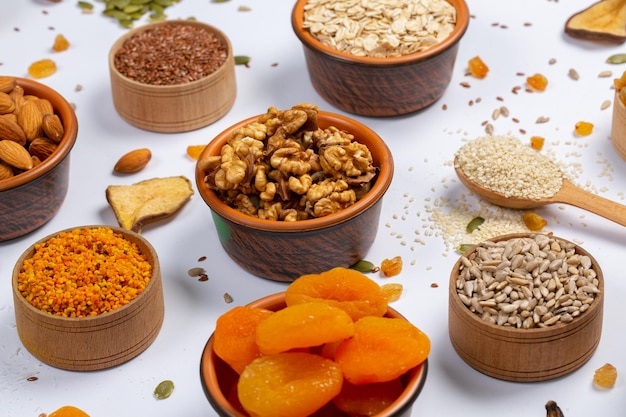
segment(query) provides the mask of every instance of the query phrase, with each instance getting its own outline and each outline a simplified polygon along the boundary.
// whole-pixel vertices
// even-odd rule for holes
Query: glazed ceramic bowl
[[[26,259],[31,258],[35,251],[35,245],[43,243],[63,232],[68,232],[75,228],[66,229],[50,235],[38,241],[25,250],[16,263],[13,271],[12,284],[17,333],[24,346],[34,357],[51,366],[72,371],[87,371],[107,369],[131,360],[148,348],[158,335],[164,318],[164,301],[159,260],[157,254],[151,244],[139,234],[117,227],[92,225],[79,228],[109,228],[130,242],[136,244],[142,255],[152,266],[151,279],[142,292],[136,296],[127,304],[108,312],[86,317],[64,317],[44,312],[27,301],[18,288],[18,277]]]
[[[293,8],[291,21],[294,32],[302,44],[310,80],[317,93],[330,104],[346,112],[366,116],[396,116],[416,112],[432,104],[441,97],[450,83],[460,41],[465,33],[469,22],[468,6],[464,0],[447,0],[456,8],[457,20],[455,28],[447,38],[429,49],[404,56],[384,58],[362,57],[343,52],[325,45],[313,36],[308,30],[303,28],[304,10],[309,0],[298,0]]]
[[[188,20],[177,20],[151,23],[131,30],[118,39],[111,48],[109,54],[109,69],[113,104],[120,117],[130,124],[145,130],[163,133],[185,132],[208,126],[228,113],[234,103],[236,96],[235,62],[232,48],[229,38],[217,28],[200,22]],[[116,65],[115,58],[126,41],[132,37],[144,35],[148,31],[160,29],[168,25],[187,26],[195,30],[199,29],[214,34],[227,50],[226,60],[217,70],[198,80],[183,83],[158,85],[139,82],[122,74]],[[206,51],[207,58],[212,51]],[[171,63],[172,66],[184,64]]]
[[[498,379],[520,382],[533,382],[554,379],[575,371],[590,359],[601,339],[604,296],[604,279],[599,264],[589,253],[579,246],[562,238],[551,236],[558,244],[554,249],[545,251],[548,261],[536,267],[524,267],[529,263],[520,263],[522,259],[516,253],[515,239],[548,236],[530,233],[504,235],[479,244],[458,259],[451,272],[449,287],[449,336],[455,350],[466,363],[481,373]],[[547,314],[535,308],[519,308],[509,315],[523,318],[527,309],[532,320],[546,325],[529,326],[505,325],[486,321],[482,314],[487,313],[494,317],[493,313],[488,311],[489,301],[508,291],[506,287],[491,289],[491,284],[482,279],[488,289],[476,291],[476,302],[463,301],[458,291],[465,293],[464,284],[458,281],[463,270],[467,270],[473,277],[479,273],[470,269],[478,266],[468,261],[476,257],[486,259],[492,255],[480,256],[478,251],[495,245],[507,245],[500,248],[513,255],[500,257],[489,266],[485,263],[485,268],[494,271],[493,276],[503,275],[496,280],[511,288],[512,292],[519,294],[524,292],[522,285],[532,290],[532,297],[520,297],[521,302],[535,298],[542,305],[549,305],[552,298],[555,305],[549,307]],[[566,246],[573,255],[567,265],[578,269],[581,264],[575,258],[591,262],[584,274],[575,273],[559,261],[565,258],[553,256]],[[591,299],[582,294],[582,284],[576,281],[585,274],[589,277],[594,274],[598,292]],[[538,276],[548,289],[557,282],[550,283],[549,279],[557,277],[562,284],[546,292],[537,283],[523,282],[528,276],[533,282]],[[570,314],[568,318],[549,325],[550,317],[556,317],[561,310]],[[511,302],[498,300],[498,310],[504,311]],[[576,289],[570,298],[569,280],[574,280]],[[519,252],[523,257],[535,250]],[[479,296],[493,290],[496,295]],[[527,260],[537,259],[533,254]],[[520,276],[525,276],[520,286]],[[483,311],[478,311],[480,301]],[[527,270],[537,271],[528,275]],[[536,295],[534,289],[540,290]]]
[[[227,205],[205,183],[203,171],[196,166],[196,182],[199,193],[210,209],[221,244],[228,255],[243,268],[254,275],[272,280],[289,282],[304,274],[317,273],[339,266],[348,267],[362,259],[371,247],[377,233],[383,198],[392,180],[394,168],[391,152],[381,138],[368,127],[354,120],[341,115],[320,111],[317,116],[320,128],[333,126],[353,134],[356,140],[369,148],[375,166],[380,168],[372,188],[352,206],[338,212],[322,217],[292,222],[266,220],[247,215]],[[211,155],[219,155],[234,130],[247,125],[256,120],[256,116],[233,125],[216,136],[204,149],[198,160]]]
[[[17,84],[23,88],[25,94],[47,99],[52,105],[55,114],[59,116],[64,128],[64,134],[56,149],[41,164],[8,179],[0,180],[0,241],[5,241],[23,236],[41,227],[54,217],[64,202],[68,190],[70,170],[70,153],[76,141],[78,132],[78,122],[72,106],[61,94],[47,86],[36,81],[16,77]]]
[[[206,395],[214,410],[222,417],[249,417],[246,413],[232,396],[233,388],[236,384],[238,379],[237,373],[221,359],[216,355],[213,349],[213,335],[208,341],[202,354],[200,367],[201,381]],[[400,396],[383,411],[372,417],[409,417],[414,403],[421,392],[426,380],[428,368],[428,359],[421,364],[405,373],[401,378],[404,385],[404,390]],[[285,293],[277,293],[262,298],[249,304],[250,306],[275,311],[285,308]],[[331,407],[330,409],[326,408],[314,415],[322,416],[347,417],[347,415]],[[402,315],[392,308],[388,308],[386,317],[405,319]]]

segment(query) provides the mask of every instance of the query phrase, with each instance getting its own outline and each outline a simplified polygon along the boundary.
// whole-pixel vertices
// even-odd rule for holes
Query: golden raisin
[[[381,289],[386,296],[388,302],[397,301],[400,297],[403,291],[403,287],[402,284],[396,283],[390,283],[381,285]]]
[[[202,152],[206,146],[207,145],[191,145],[189,146],[188,146],[186,151],[188,156],[193,160],[197,160]]]
[[[309,416],[324,406],[340,392],[343,382],[343,376],[340,368],[333,361],[314,354],[299,352],[289,352],[265,356],[255,359],[244,371],[239,378],[237,389],[239,400],[244,409],[251,415],[257,417],[272,417],[279,416],[302,417]]]
[[[532,212],[526,212],[523,216],[523,220],[527,228],[532,231],[540,231],[543,227],[547,225],[547,221],[536,213]]]
[[[402,270],[403,262],[402,264],[402,259],[399,255],[390,259],[384,259],[381,263],[380,269],[382,273],[385,277],[390,277],[398,275]]]
[[[34,78],[44,78],[53,75],[57,70],[56,64],[53,60],[49,59],[42,59],[31,64],[28,68],[28,74]]]
[[[485,64],[479,56],[477,56],[469,60],[468,64],[468,68],[471,75],[475,77],[480,79],[485,78],[489,70],[488,66]]]
[[[621,76],[622,77],[614,79],[614,85],[615,89],[619,91],[620,90],[625,87],[626,87],[626,71],[624,71]]]
[[[617,369],[611,364],[607,363],[596,370],[594,374],[594,382],[597,386],[602,388],[609,389],[613,387],[616,381],[617,377]]]
[[[541,74],[537,73],[529,77],[527,77],[527,84],[533,89],[537,91],[544,91],[548,85],[548,81],[546,77]]]
[[[588,122],[582,121],[576,123],[575,128],[575,133],[581,136],[586,136],[592,133],[594,126],[593,124]]]
[[[532,136],[530,139],[530,143],[532,148],[538,151],[539,151],[543,148],[545,141],[544,137],[538,136]]]
[[[53,51],[58,52],[64,51],[68,49],[70,45],[68,41],[62,34],[58,34],[55,38],[53,46]]]

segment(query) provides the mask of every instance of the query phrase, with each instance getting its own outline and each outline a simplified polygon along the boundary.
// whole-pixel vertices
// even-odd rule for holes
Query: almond
[[[14,77],[6,76],[0,76],[0,92],[7,93],[11,92],[16,85],[17,83],[16,79]]]
[[[8,117],[0,117],[0,140],[8,140],[13,141],[17,143],[22,146],[26,143],[26,136],[23,130],[17,122]]]
[[[35,101],[36,105],[38,106],[42,114],[42,115],[53,114],[54,112],[53,106],[49,100],[44,98],[40,98],[36,100]]]
[[[37,138],[32,141],[29,146],[28,149],[31,155],[37,157],[40,161],[44,161],[47,157],[55,151],[58,145],[50,139],[41,137],[42,138]]]
[[[13,168],[7,164],[3,162],[0,162],[0,181],[6,179],[10,178],[14,176]]]
[[[31,156],[27,150],[21,145],[16,142],[9,140],[0,140],[0,160],[15,168],[22,170],[27,170],[33,167]]]
[[[8,94],[4,92],[0,91],[0,114],[4,114],[11,113],[15,110],[15,102],[12,97]]]
[[[22,128],[28,140],[33,140],[43,135],[42,125],[43,115],[41,111],[34,101],[30,100],[26,100],[24,103],[17,116],[18,123]]]
[[[55,143],[59,143],[64,135],[64,128],[62,123],[58,115],[54,114],[44,114],[42,121],[42,128],[45,135]]]
[[[117,173],[132,173],[137,172],[143,169],[151,159],[151,151],[145,147],[141,149],[136,149],[127,153],[121,157],[115,165],[113,171]]]

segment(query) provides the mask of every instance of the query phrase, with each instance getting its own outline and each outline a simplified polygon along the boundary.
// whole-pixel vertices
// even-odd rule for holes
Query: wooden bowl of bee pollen
[[[579,246],[558,237],[552,238],[573,246],[576,255],[588,257],[591,262],[591,268],[596,276],[598,292],[586,311],[567,323],[557,323],[551,326],[527,328],[497,325],[484,320],[463,303],[457,291],[457,279],[460,275],[459,271],[468,263],[463,259],[470,259],[478,249],[488,242],[503,242],[522,237],[535,237],[537,233],[504,235],[479,244],[458,259],[452,270],[449,285],[449,337],[456,352],[466,363],[481,373],[498,379],[517,382],[536,382],[554,379],[572,373],[589,360],[594,353],[600,341],[602,329],[604,294],[604,282],[603,275],[598,263],[589,253]]]
[[[14,267],[12,281],[16,326],[19,338],[27,350],[40,361],[57,368],[74,371],[90,371],[110,368],[131,360],[147,349],[156,338],[161,328],[164,316],[164,302],[160,268],[157,254],[149,242],[138,234],[118,227],[93,225],[79,227],[84,228],[107,227],[137,246],[142,255],[152,265],[152,276],[144,290],[127,304],[111,311],[93,316],[75,318],[58,316],[45,312],[30,304],[18,289],[18,276],[25,260],[33,256],[37,244],[44,243],[63,232],[68,232],[77,228],[66,229],[45,237],[29,247],[20,257]]]
[[[131,30],[116,41],[111,48],[109,54],[109,65],[111,88],[114,106],[120,117],[133,126],[150,131],[162,133],[174,133],[191,131],[210,125],[224,116],[232,107],[236,98],[236,80],[234,54],[229,38],[217,28],[197,21],[177,20],[151,23]],[[187,27],[200,33],[205,32],[219,40],[226,51],[225,60],[214,72],[190,82],[158,84],[138,81],[123,74],[116,65],[116,56],[127,41],[136,36],[144,36],[151,31],[163,30],[172,26]],[[204,49],[201,57],[196,57],[199,62],[168,62],[170,68],[189,65],[189,67],[204,65],[199,61],[209,60],[212,52]]]

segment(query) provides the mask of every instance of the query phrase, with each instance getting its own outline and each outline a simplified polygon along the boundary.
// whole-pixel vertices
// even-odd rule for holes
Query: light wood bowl
[[[461,302],[455,285],[462,262],[458,260],[452,269],[449,285],[449,334],[451,342],[458,355],[469,365],[481,373],[499,379],[518,382],[533,382],[553,379],[564,376],[576,370],[589,360],[595,351],[601,339],[604,296],[604,279],[598,263],[590,254],[579,246],[576,246],[576,253],[590,257],[599,282],[599,291],[589,309],[567,324],[559,323],[549,327],[525,329],[499,326],[484,321]],[[518,237],[534,236],[534,234],[510,234],[491,239],[491,241],[500,241]],[[473,248],[466,256],[477,249]],[[556,239],[567,242],[564,238]]]
[[[618,154],[622,159],[626,160],[626,107],[616,91],[613,102],[612,125],[612,129],[611,136],[613,145]]]
[[[132,125],[145,130],[164,133],[186,132],[208,126],[228,113],[234,103],[236,96],[235,62],[231,43],[227,36],[217,28],[197,21],[176,20],[151,23],[131,30],[116,41],[109,52],[109,65],[112,96],[115,108],[121,118]],[[185,25],[194,26],[214,33],[227,46],[228,54],[225,63],[214,72],[203,78],[189,83],[170,85],[154,85],[143,83],[127,78],[118,71],[114,63],[114,58],[125,41],[134,35],[152,28],[158,25]]]
[[[12,283],[17,332],[24,346],[34,357],[51,366],[71,371],[89,371],[110,368],[128,361],[140,354],[154,341],[160,330],[164,316],[164,302],[159,261],[155,250],[147,240],[138,234],[118,227],[108,226],[80,226],[84,227],[107,227],[124,236],[124,238],[136,244],[153,267],[152,278],[142,293],[129,303],[117,309],[101,315],[79,318],[67,318],[46,313],[31,305],[22,295],[17,288],[17,280],[24,261],[33,255],[35,244],[44,242],[63,231],[52,234],[40,240],[28,248],[17,261],[13,271]],[[63,230],[69,231],[75,228]]]

